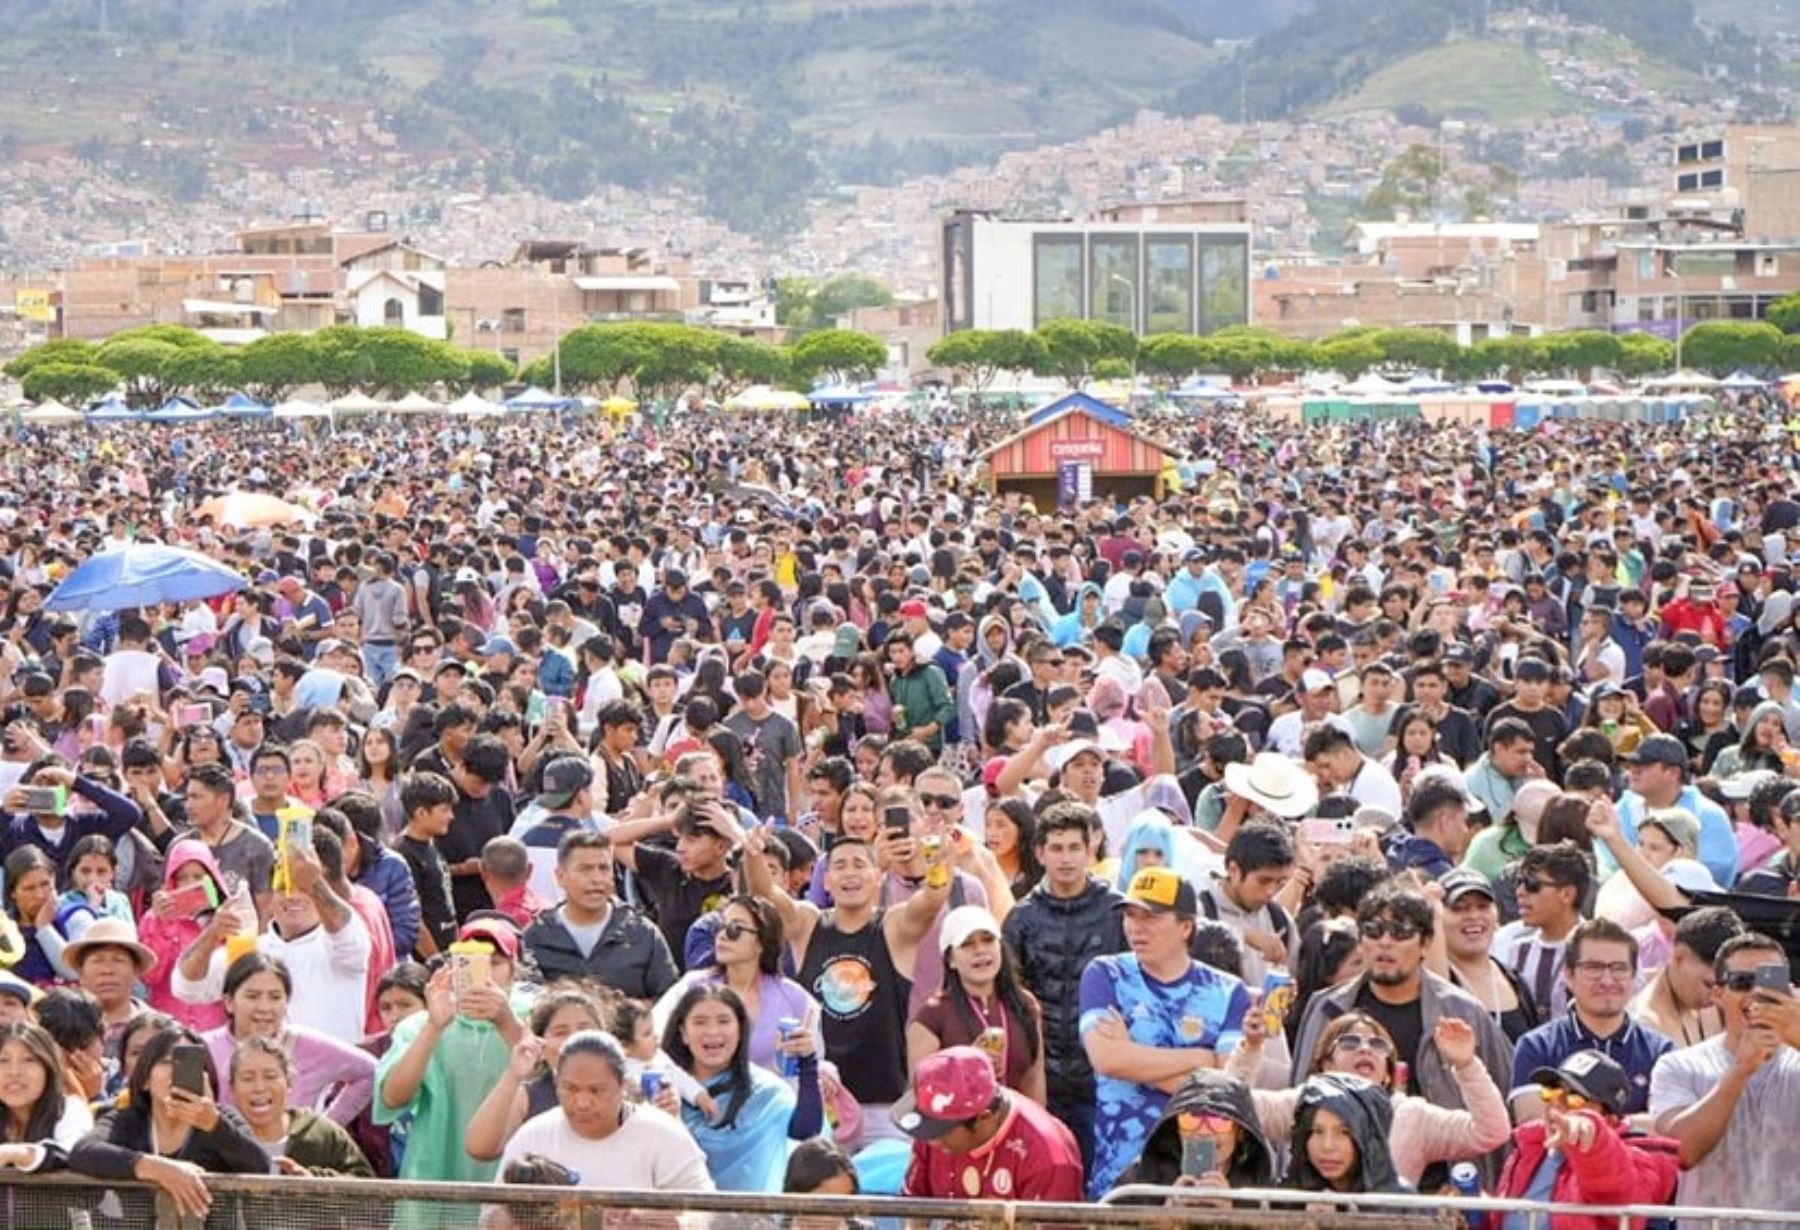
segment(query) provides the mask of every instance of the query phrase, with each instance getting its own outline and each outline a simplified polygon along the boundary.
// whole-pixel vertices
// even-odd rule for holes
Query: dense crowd
[[[1013,422],[955,411],[844,421],[690,418],[659,427],[516,420],[307,433],[269,424],[16,435],[0,465],[0,830],[5,912],[0,941],[0,1166],[147,1180],[199,1212],[207,1173],[323,1174],[661,1189],[1076,1201],[1147,1183],[1200,1203],[1279,1184],[1319,1193],[1475,1192],[1579,1203],[1800,1209],[1799,1100],[1800,1020],[1788,949],[1800,909],[1800,634],[1794,627],[1800,507],[1784,410],[1754,401],[1681,425],[1554,423],[1530,433],[1411,423],[1287,427],[1246,410],[1142,422],[1179,460],[1162,495],[1049,508],[987,485],[979,457]],[[214,599],[123,611],[45,609],[59,582],[94,553],[151,540],[191,547],[241,572],[243,588]],[[269,527],[216,524],[193,509],[228,490],[273,492],[308,515]]]

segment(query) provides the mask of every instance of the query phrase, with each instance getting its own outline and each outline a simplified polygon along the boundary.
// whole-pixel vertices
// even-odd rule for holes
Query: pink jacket
[[[1511,1123],[1504,1098],[1484,1065],[1476,1059],[1455,1073],[1466,1109],[1447,1109],[1422,1098],[1402,1094],[1394,1097],[1390,1149],[1397,1175],[1406,1183],[1415,1186],[1426,1168],[1435,1161],[1473,1160],[1505,1144],[1511,1136]],[[1252,1096],[1263,1132],[1269,1140],[1288,1140],[1292,1134],[1299,1089],[1275,1091],[1253,1090]]]
[[[170,982],[179,956],[199,935],[210,917],[158,919],[152,912],[145,912],[139,927],[139,940],[156,954],[156,963],[143,977],[150,1007],[201,1033],[224,1026],[227,1015],[221,1002],[191,1004],[174,996]],[[210,875],[221,901],[226,897],[223,877],[210,848],[198,838],[184,838],[170,845],[165,862],[164,892],[173,892],[177,874],[189,864],[200,864]]]

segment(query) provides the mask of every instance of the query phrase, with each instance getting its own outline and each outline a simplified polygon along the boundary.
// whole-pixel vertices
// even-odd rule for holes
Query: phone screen
[[[884,825],[889,831],[897,836],[905,836],[910,832],[911,816],[909,809],[903,806],[891,806],[885,809],[883,820]]]
[[[172,1068],[171,1082],[174,1087],[198,1095],[205,1095],[204,1069],[206,1052],[203,1047],[183,1043],[171,1049]]]
[[[1216,1160],[1217,1145],[1214,1136],[1208,1134],[1182,1138],[1182,1175],[1198,1178],[1217,1169]]]
[[[1779,965],[1770,964],[1757,967],[1754,972],[1756,990],[1761,991],[1773,992],[1783,997],[1789,996],[1792,992],[1787,969]]]

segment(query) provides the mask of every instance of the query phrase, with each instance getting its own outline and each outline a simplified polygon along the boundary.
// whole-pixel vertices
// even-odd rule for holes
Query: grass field
[[[1325,108],[1326,114],[1341,114],[1359,110],[1389,109],[1406,104],[1421,105],[1436,116],[1477,113],[1493,123],[1508,124],[1539,118],[1566,109],[1570,102],[1549,78],[1543,64],[1521,46],[1504,43],[1463,41],[1449,44],[1408,57],[1373,74],[1360,89]]]

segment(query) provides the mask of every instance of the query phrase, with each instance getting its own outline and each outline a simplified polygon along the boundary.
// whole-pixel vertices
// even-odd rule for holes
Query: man
[[[1079,1036],[1081,972],[1096,958],[1121,952],[1126,947],[1119,904],[1123,898],[1107,883],[1092,875],[1090,869],[1101,834],[1100,819],[1093,809],[1074,801],[1052,804],[1039,816],[1033,844],[1044,878],[1009,913],[1003,923],[1004,936],[1018,958],[1020,979],[1038,1000],[1042,1014],[1049,1110],[1073,1130],[1085,1165],[1091,1165],[1095,1108],[1094,1074]]]
[[[1671,735],[1657,734],[1644,739],[1635,750],[1619,758],[1627,765],[1629,788],[1620,800],[1618,811],[1626,842],[1636,845],[1639,822],[1647,811],[1682,807],[1700,820],[1698,857],[1721,887],[1729,888],[1737,880],[1739,851],[1736,837],[1726,812],[1687,780],[1690,762],[1683,741]],[[1601,875],[1611,874],[1617,867],[1609,851],[1597,850]]]
[[[614,989],[631,998],[656,1000],[676,981],[677,973],[666,940],[653,924],[615,896],[615,862],[612,845],[604,834],[579,828],[563,833],[556,850],[555,882],[562,900],[557,906],[538,915],[521,939],[545,983],[566,979],[588,980]]]
[[[243,891],[249,895],[261,920],[269,918],[271,879],[275,855],[274,845],[256,828],[238,821],[235,816],[236,782],[224,764],[214,763],[190,767],[185,785],[186,810],[195,834],[207,845],[220,869],[227,895]]]
[[[530,925],[537,915],[549,907],[549,902],[531,891],[530,880],[533,870],[529,851],[522,841],[503,834],[490,839],[484,846],[480,856],[480,874],[484,888],[493,904],[493,911],[505,917],[522,930]]]
[[[1047,643],[1040,643],[1029,651],[1027,662],[1030,676],[1011,686],[1004,694],[1007,698],[1022,701],[1031,711],[1034,723],[1041,727],[1049,721],[1047,700],[1050,689],[1058,683],[1064,666],[1064,657],[1059,649]]]
[[[889,637],[884,647],[892,670],[888,683],[888,692],[893,705],[895,738],[910,738],[923,744],[936,755],[942,751],[946,729],[955,717],[955,704],[944,675],[933,662],[919,660],[914,642],[906,636]]]
[[[365,673],[372,687],[378,689],[386,683],[398,666],[398,643],[409,627],[406,590],[394,579],[396,560],[392,554],[384,551],[374,555],[375,576],[357,588],[350,608],[361,628],[361,652]]]
[[[329,636],[335,621],[330,604],[324,598],[307,587],[299,576],[287,576],[277,583],[277,592],[287,604],[290,612],[289,621],[305,649],[308,661],[314,657],[317,645]]]
[[[63,962],[76,971],[80,988],[92,995],[99,1006],[105,1028],[107,1053],[118,1059],[117,1043],[126,1023],[136,1014],[148,1009],[132,995],[139,980],[158,962],[154,952],[139,942],[137,928],[127,920],[106,916],[95,919],[79,939],[63,947]]]
[[[1303,672],[1294,693],[1299,707],[1282,714],[1271,723],[1267,735],[1267,747],[1295,761],[1303,760],[1304,738],[1309,729],[1320,723],[1327,723],[1353,739],[1355,733],[1347,721],[1336,711],[1338,692],[1336,683],[1327,672],[1316,669],[1308,669]]]
[[[1558,709],[1547,702],[1555,668],[1540,658],[1520,658],[1515,670],[1515,693],[1513,699],[1492,709],[1485,721],[1490,732],[1509,719],[1520,721],[1531,730],[1534,741],[1533,759],[1545,770],[1545,776],[1558,778],[1560,765],[1558,749],[1569,733],[1569,722]]]
[[[1581,639],[1577,650],[1575,667],[1578,680],[1585,689],[1610,684],[1622,687],[1627,680],[1627,665],[1624,650],[1612,637],[1615,614],[1605,607],[1591,607],[1584,611],[1579,626]]]
[[[1468,713],[1479,723],[1485,723],[1487,716],[1501,701],[1501,694],[1494,684],[1473,671],[1476,658],[1473,648],[1462,644],[1452,644],[1445,649],[1442,660],[1449,689],[1446,698],[1448,703]]]
[[[1652,1075],[1649,1105],[1655,1132],[1678,1140],[1683,1173],[1676,1202],[1683,1206],[1758,1209],[1790,1214],[1800,1206],[1800,1137],[1788,1129],[1800,1100],[1800,1006],[1789,983],[1789,960],[1780,942],[1759,933],[1749,931],[1724,943],[1715,965],[1718,1003],[1725,1016],[1725,1031],[1699,1044],[1671,1052],[1658,1063]]]
[[[1303,743],[1304,761],[1318,783],[1321,795],[1340,791],[1355,799],[1359,807],[1376,807],[1394,817],[1400,816],[1404,808],[1400,787],[1388,769],[1359,751],[1351,734],[1335,726],[1321,725],[1306,732]]]
[[[1468,1023],[1475,1031],[1477,1055],[1497,1084],[1504,1088],[1512,1073],[1512,1048],[1492,1016],[1476,999],[1424,967],[1424,953],[1433,935],[1435,920],[1432,903],[1420,892],[1390,879],[1365,895],[1356,909],[1365,972],[1341,985],[1315,995],[1305,1011],[1294,1050],[1296,1084],[1305,1078],[1327,1024],[1350,1011],[1364,1012],[1382,1024],[1396,1043],[1396,1060],[1408,1065],[1408,1090],[1443,1108],[1466,1108],[1458,1079],[1437,1048],[1433,1027],[1442,1017],[1455,1017]]]
[[[1432,879],[1443,877],[1464,855],[1471,840],[1468,819],[1468,798],[1454,782],[1434,773],[1422,776],[1416,783],[1403,815],[1405,823],[1391,831],[1384,844],[1383,852],[1391,868],[1396,872],[1417,869]]]
[[[1627,1009],[1629,1015],[1647,1027],[1671,1039],[1678,1046],[1693,1046],[1724,1031],[1726,1022],[1717,1002],[1714,967],[1720,947],[1745,929],[1735,913],[1723,906],[1709,906],[1689,911],[1674,928],[1671,958],[1632,1000]]]
[[[1438,748],[1453,760],[1458,767],[1466,769],[1482,755],[1483,741],[1474,721],[1467,712],[1449,703],[1447,699],[1449,687],[1442,662],[1424,661],[1412,668],[1412,704],[1401,708],[1396,714],[1391,729],[1397,732],[1403,728],[1408,717],[1415,712],[1422,714],[1436,724]]]
[[[452,823],[446,833],[437,839],[437,849],[451,876],[454,910],[459,922],[493,906],[480,876],[480,853],[490,839],[510,833],[516,816],[511,794],[503,784],[511,767],[511,758],[500,738],[489,733],[473,737],[464,748],[461,760],[451,766],[449,778],[457,792]]]
[[[556,900],[559,895],[555,877],[561,839],[569,832],[594,830],[594,771],[587,755],[559,753],[543,765],[540,790],[533,807],[521,812],[510,834],[524,843],[531,864],[529,891],[546,900]]]
[[[1586,858],[1575,844],[1565,841],[1549,846],[1532,846],[1519,861],[1515,889],[1519,918],[1501,928],[1494,938],[1493,955],[1499,963],[1519,974],[1542,1018],[1549,1020],[1561,1015],[1568,1007],[1569,982],[1561,976],[1565,949],[1581,920],[1591,878]]]
[[[1660,1057],[1674,1049],[1671,1040],[1631,1019],[1626,1009],[1637,971],[1638,948],[1633,936],[1611,920],[1595,919],[1581,923],[1569,936],[1567,962],[1561,974],[1570,1006],[1567,1012],[1548,1016],[1546,1023],[1520,1037],[1514,1056],[1512,1098],[1515,1120],[1525,1122],[1543,1118],[1543,1106],[1534,1074],[1544,1068],[1554,1068],[1576,1052],[1591,1050],[1607,1055],[1624,1069],[1630,1086],[1625,1113],[1639,1113],[1648,1106],[1652,1071]]]
[[[640,820],[627,820],[607,832],[616,859],[635,875],[669,949],[680,965],[690,926],[724,902],[736,889],[730,861],[741,834],[725,803],[712,799],[694,799]],[[673,851],[643,842],[644,838],[671,831],[677,836]]]
[[[671,568],[663,572],[663,587],[650,597],[643,610],[642,623],[647,663],[652,666],[666,662],[675,641],[683,637],[697,637],[701,629],[710,629],[711,621],[703,599],[689,589],[687,576],[679,569]]]
[[[1194,888],[1168,867],[1148,867],[1135,874],[1120,904],[1129,953],[1097,958],[1081,975],[1081,1041],[1096,1074],[1095,1158],[1086,1190],[1092,1200],[1104,1195],[1139,1152],[1171,1094],[1196,1068],[1215,1067],[1241,1040],[1242,1021],[1252,1001],[1242,981],[1192,959],[1189,952],[1199,910]]]
[[[724,722],[725,727],[738,737],[743,747],[758,819],[791,818],[797,813],[789,809],[805,798],[801,764],[804,750],[796,725],[770,706],[765,676],[753,671],[739,675],[734,683],[739,706]]]
[[[1507,719],[1495,723],[1486,731],[1487,750],[1466,773],[1465,784],[1468,791],[1487,814],[1490,825],[1501,825],[1512,810],[1516,793],[1527,780],[1547,776],[1534,755],[1535,737],[1530,727],[1522,721]]]
[[[288,794],[292,773],[290,754],[283,745],[265,742],[250,758],[251,795],[247,802],[248,809],[264,837],[272,842],[278,840],[283,816],[310,816],[313,811]]]
[[[1241,940],[1243,948],[1242,977],[1249,986],[1262,987],[1270,967],[1288,968],[1299,951],[1299,935],[1292,919],[1276,900],[1294,872],[1296,849],[1286,830],[1278,825],[1254,822],[1241,825],[1232,836],[1224,854],[1226,874],[1211,873],[1212,882],[1198,891],[1199,912],[1210,920],[1224,923]]]
[[[145,620],[134,616],[120,620],[117,649],[106,656],[99,698],[110,708],[121,707],[142,693],[157,696],[162,693],[164,659],[152,650],[153,630]]]
[[[989,1054],[973,1046],[954,1046],[935,1052],[918,1063],[909,1092],[893,1107],[893,1121],[915,1141],[900,1195],[925,1199],[1077,1202],[1082,1198],[1082,1166],[1079,1152],[1069,1128],[1032,1100],[999,1086]]]

